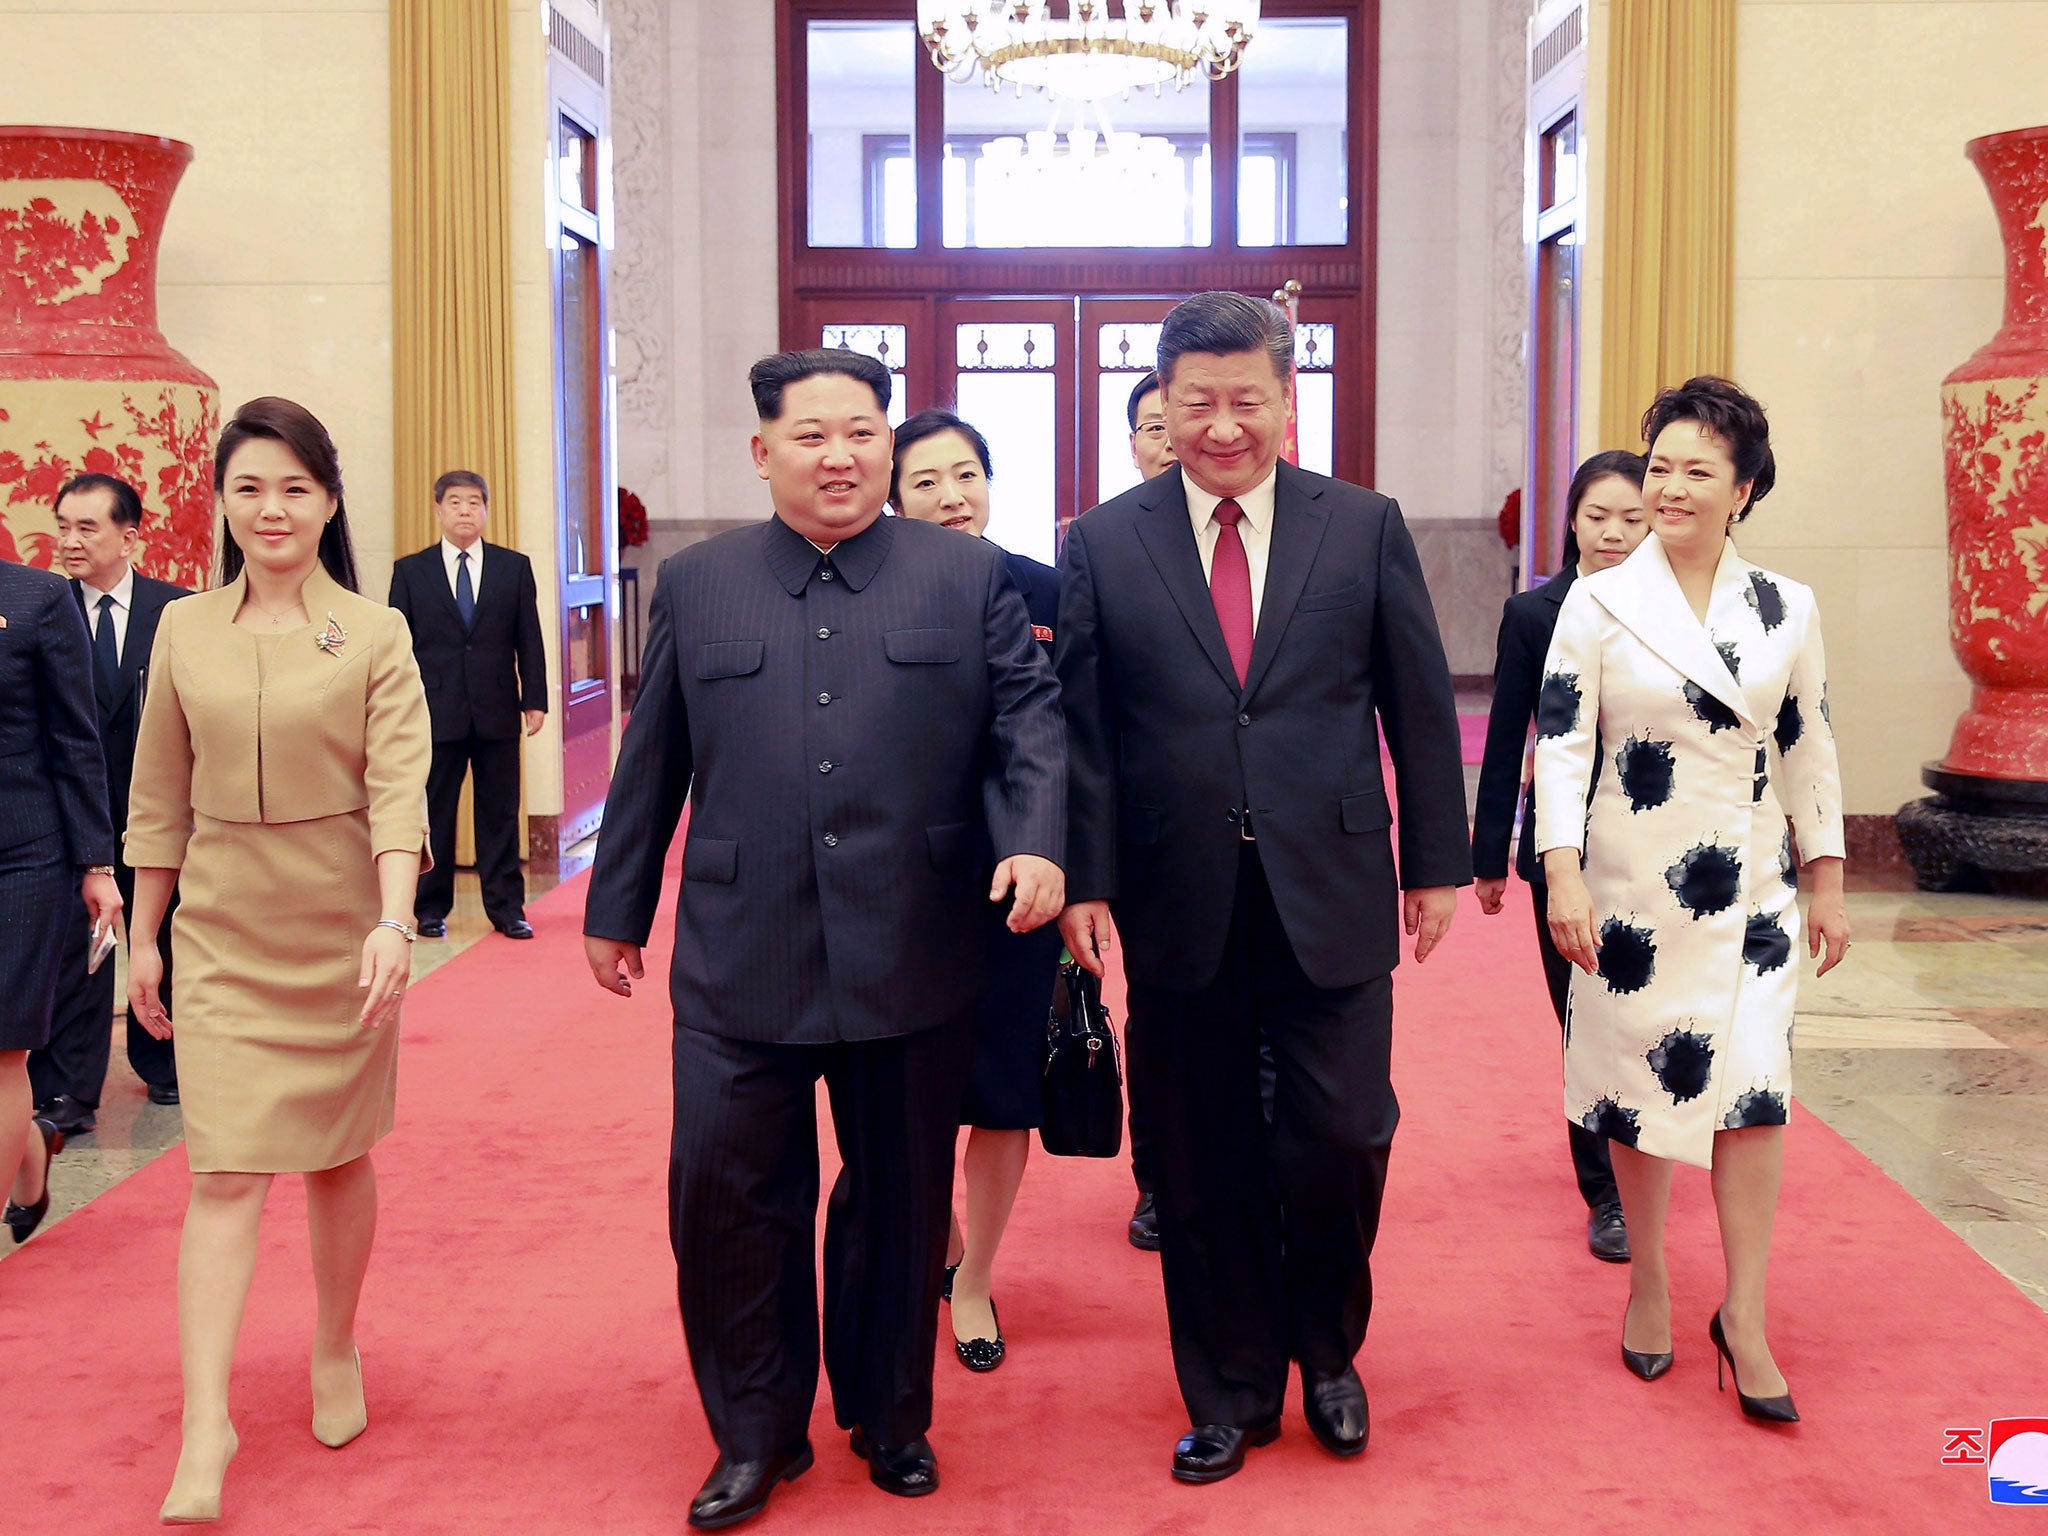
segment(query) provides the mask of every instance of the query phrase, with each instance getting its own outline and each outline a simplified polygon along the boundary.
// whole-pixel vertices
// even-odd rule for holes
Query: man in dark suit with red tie
[[[763,358],[749,376],[761,425],[752,450],[775,516],[691,547],[663,564],[651,605],[643,676],[612,783],[585,909],[586,952],[600,985],[629,992],[656,911],[669,846],[687,795],[690,808],[670,977],[675,1108],[669,1184],[679,1300],[694,1374],[720,1457],[691,1505],[690,1524],[715,1529],[746,1519],[813,1461],[808,1432],[820,1358],[816,1284],[817,1080],[825,1080],[842,1164],[825,1218],[823,1356],[837,1419],[876,1486],[903,1497],[933,1493],[939,1469],[926,1436],[956,1137],[985,971],[982,907],[1002,901],[1014,933],[1050,923],[1062,905],[1065,765],[1056,685],[1000,548],[929,523],[881,515],[891,482],[890,375],[874,358],[822,348]]]
[[[474,853],[485,913],[496,929],[512,939],[530,939],[534,933],[525,916],[519,845],[520,737],[538,733],[547,710],[547,674],[532,565],[526,555],[482,539],[489,508],[486,482],[471,470],[441,474],[434,487],[436,514],[444,532],[440,542],[394,563],[390,601],[408,620],[432,718],[433,756],[427,789],[432,866],[420,875],[415,910],[419,937],[443,938],[454,897],[455,830],[464,775],[473,776]]]
[[[99,732],[109,791],[109,809],[117,843],[125,831],[138,723],[158,618],[167,603],[189,594],[187,589],[144,575],[135,568],[144,508],[136,488],[113,476],[87,472],[61,487],[53,509],[58,530],[57,553],[91,633]],[[115,968],[110,962],[87,974],[91,924],[82,918],[68,927],[50,1045],[30,1055],[29,1070],[38,1112],[68,1136],[93,1131],[110,1059]],[[127,1057],[154,1105],[179,1103],[173,1040],[156,1040],[129,1013],[126,1024]],[[114,875],[125,904],[133,901],[134,871],[118,856]],[[166,945],[161,997],[171,1009],[174,952]]]
[[[1450,926],[1456,886],[1470,881],[1461,756],[1451,680],[1413,544],[1393,500],[1280,462],[1293,357],[1291,327],[1276,306],[1229,292],[1184,300],[1165,320],[1157,355],[1176,467],[1081,516],[1065,540],[1056,664],[1069,731],[1069,902],[1061,927],[1073,954],[1097,969],[1115,917],[1129,982],[1131,1092],[1156,1144],[1155,1186],[1173,1359],[1192,1427],[1174,1449],[1173,1476],[1208,1483],[1239,1471],[1247,1448],[1277,1436],[1291,1362],[1299,1365],[1309,1428],[1336,1455],[1362,1452],[1369,1432],[1365,1389],[1353,1365],[1372,1305],[1370,1258],[1398,1110],[1389,1075],[1393,972],[1404,924],[1422,960]],[[1381,755],[1382,729],[1399,783],[1399,876]],[[1275,1058],[1273,1119],[1266,1125],[1258,1077],[1262,1034]]]

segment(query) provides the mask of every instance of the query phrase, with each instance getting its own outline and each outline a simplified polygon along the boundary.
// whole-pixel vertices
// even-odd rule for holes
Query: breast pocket
[[[1359,582],[1345,586],[1319,592],[1305,592],[1298,601],[1297,610],[1301,612],[1316,612],[1354,607],[1365,600],[1369,591],[1369,583]]]
[[[961,646],[956,632],[949,628],[923,628],[887,631],[883,636],[885,654],[890,661],[906,664],[944,664],[956,662],[961,658]]]
[[[762,640],[736,640],[704,643],[700,646],[696,664],[696,675],[699,680],[711,680],[749,675],[760,670],[764,662],[765,644]]]

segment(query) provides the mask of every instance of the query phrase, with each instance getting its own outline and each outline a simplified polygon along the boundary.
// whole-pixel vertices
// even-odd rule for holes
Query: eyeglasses
[[[1134,435],[1142,436],[1157,440],[1165,439],[1167,430],[1163,422],[1153,422],[1144,424],[1138,427]]]

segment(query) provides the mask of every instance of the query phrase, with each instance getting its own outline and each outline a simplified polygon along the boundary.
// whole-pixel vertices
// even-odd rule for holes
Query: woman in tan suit
[[[159,926],[173,886],[180,888],[177,1052],[193,1189],[179,1252],[179,1328],[184,1379],[183,1446],[161,1518],[169,1524],[217,1519],[224,1476],[237,1444],[227,1405],[233,1350],[256,1257],[259,1217],[273,1174],[304,1173],[319,1314],[311,1355],[313,1434],[330,1447],[348,1444],[368,1423],[353,1324],[378,1214],[371,1146],[393,1126],[399,1007],[409,976],[410,914],[426,836],[423,796],[431,757],[429,718],[405,620],[393,610],[358,595],[335,448],[322,425],[296,403],[269,397],[246,404],[222,433],[215,459],[224,585],[166,610],[154,642],[125,845],[138,879],[131,923],[130,999],[137,1018],[160,1039],[172,1033],[160,996]]]

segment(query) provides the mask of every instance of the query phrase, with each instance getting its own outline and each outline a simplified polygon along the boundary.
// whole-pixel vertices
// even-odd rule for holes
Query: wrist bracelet
[[[389,928],[399,932],[409,944],[416,942],[417,934],[415,927],[397,920],[380,918],[375,926],[381,928]]]
[[[86,875],[103,875],[111,877],[115,874],[114,866],[105,864],[86,866],[83,872]]]

